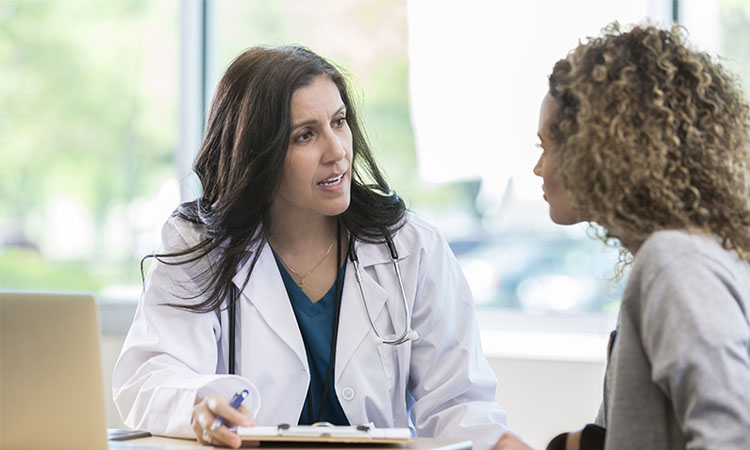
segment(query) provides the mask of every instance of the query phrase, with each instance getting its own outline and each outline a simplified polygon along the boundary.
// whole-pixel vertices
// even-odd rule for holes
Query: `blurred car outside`
[[[615,280],[615,268],[618,258],[617,250],[587,236],[577,237],[562,233],[526,233],[517,231],[482,237],[478,240],[454,240],[449,243],[471,287],[477,307],[503,308],[537,314],[575,314],[608,312],[614,310],[622,293],[623,283]]]

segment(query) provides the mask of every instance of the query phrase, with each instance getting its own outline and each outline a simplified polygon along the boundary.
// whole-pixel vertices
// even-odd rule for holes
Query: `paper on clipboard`
[[[283,424],[278,426],[239,427],[236,432],[242,440],[249,441],[307,442],[313,443],[317,442],[379,444],[377,443],[389,444],[409,442],[412,438],[410,428],[376,428],[370,425],[351,426],[317,425],[312,426],[308,425],[291,426]]]

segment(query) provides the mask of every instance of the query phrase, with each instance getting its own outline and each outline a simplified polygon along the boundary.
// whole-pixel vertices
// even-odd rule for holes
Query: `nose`
[[[541,154],[536,164],[533,169],[533,173],[537,176],[541,177],[542,175],[542,169],[544,154]]]
[[[333,130],[329,129],[325,141],[325,149],[323,157],[325,163],[335,163],[345,158],[347,152],[346,149],[345,142],[342,141],[342,137],[337,134]]]

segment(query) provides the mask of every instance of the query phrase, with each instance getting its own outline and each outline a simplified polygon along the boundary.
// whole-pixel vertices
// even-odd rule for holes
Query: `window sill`
[[[603,363],[606,359],[606,352],[610,332],[615,328],[616,316],[609,314],[593,314],[569,316],[565,315],[535,315],[521,312],[484,309],[478,314],[481,340],[485,355],[490,358],[511,359],[522,359],[592,363]]]

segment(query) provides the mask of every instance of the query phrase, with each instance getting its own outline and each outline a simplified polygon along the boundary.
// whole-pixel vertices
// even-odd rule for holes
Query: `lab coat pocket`
[[[385,380],[389,390],[392,394],[396,384],[398,365],[398,352],[395,346],[386,344],[376,344],[377,349],[385,375]]]

